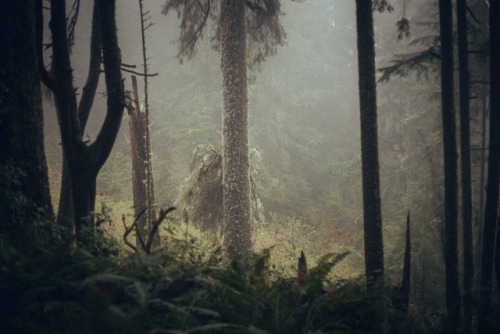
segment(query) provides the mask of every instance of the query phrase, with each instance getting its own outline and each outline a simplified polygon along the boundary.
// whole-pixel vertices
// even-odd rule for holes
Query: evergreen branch
[[[183,26],[180,40],[181,42],[181,47],[179,52],[179,56],[184,54],[189,57],[193,54],[195,45],[198,40],[202,34],[204,28],[208,19],[210,12],[211,7],[210,5],[210,1],[207,1],[207,8],[204,10],[199,0],[196,0],[203,14],[202,22],[198,25],[195,23],[189,26],[188,33],[192,36],[185,41],[186,28],[184,19],[182,26]],[[196,28],[194,32],[192,31],[195,26]]]
[[[432,47],[423,51],[415,53],[400,55],[396,56],[396,59],[392,60],[392,65],[378,69],[378,71],[382,73],[382,75],[378,82],[388,82],[391,78],[393,76],[403,77],[407,75],[411,72],[415,72],[420,78],[422,74],[427,74],[434,63],[436,59],[440,59],[440,56],[435,51],[433,47]]]

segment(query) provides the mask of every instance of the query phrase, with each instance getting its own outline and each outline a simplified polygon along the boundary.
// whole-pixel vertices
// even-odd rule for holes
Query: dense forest
[[[0,333],[500,333],[500,217],[498,212],[500,179],[500,2],[481,0],[18,0],[2,2],[0,34],[0,239]]]

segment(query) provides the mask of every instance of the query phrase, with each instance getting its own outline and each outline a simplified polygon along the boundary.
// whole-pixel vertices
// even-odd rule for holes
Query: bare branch
[[[128,73],[134,74],[139,76],[143,76],[144,78],[144,76],[153,77],[158,75],[160,73],[154,73],[150,74],[150,73],[147,74],[141,73],[131,70],[124,68],[121,69],[121,70]]]

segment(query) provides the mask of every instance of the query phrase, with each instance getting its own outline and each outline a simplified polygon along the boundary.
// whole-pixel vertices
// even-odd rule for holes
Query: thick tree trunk
[[[94,20],[98,20],[100,27],[93,32],[99,33],[102,41],[102,56],[106,81],[107,99],[107,112],[101,129],[95,140],[90,146],[82,140],[83,131],[92,103],[84,98],[86,93],[90,99],[94,97],[99,68],[92,65],[89,71],[89,78],[83,93],[80,109],[77,109],[76,96],[73,82],[66,31],[66,9],[64,0],[51,0],[51,25],[53,46],[52,69],[53,78],[49,85],[53,89],[54,93],[64,155],[68,164],[71,180],[76,235],[84,224],[92,225],[95,202],[95,192],[97,174],[110,154],[120,127],[125,103],[124,88],[121,76],[121,58],[116,35],[115,8],[115,1],[96,0],[94,15]],[[100,52],[91,52],[95,59],[100,59]],[[99,44],[92,40],[91,48],[99,48]]]
[[[372,4],[371,0],[356,0],[357,35],[358,55],[359,87],[360,109],[361,141],[362,171],[364,231],[365,261],[365,273],[368,287],[375,283],[384,285],[384,261],[383,240],[381,206],[379,176],[377,114],[375,68],[375,61],[374,38]]]
[[[472,194],[471,171],[470,134],[470,96],[469,73],[468,46],[467,17],[467,5],[466,0],[457,0],[457,14],[458,40],[459,79],[460,95],[460,136],[462,199],[463,241],[463,290],[464,296],[463,300],[464,308],[464,334],[471,333],[472,329],[472,320],[473,312],[472,307],[474,279],[474,250],[473,245],[474,239],[472,223]]]
[[[35,29],[36,23],[36,1],[20,0],[4,2],[0,15],[0,44],[2,48],[0,57],[0,118],[0,233],[16,234],[22,231],[20,222],[30,222],[33,218],[53,219],[43,139],[43,118],[39,70],[37,38]]]
[[[498,1],[493,1],[496,3],[491,5],[490,24],[490,38],[491,42],[490,49],[490,80],[491,110],[490,131],[496,132],[493,147],[496,151],[489,153],[496,155],[491,168],[491,173],[496,173],[496,183],[492,180],[491,188],[497,186],[497,215],[496,238],[495,266],[497,282],[497,292],[500,299],[500,216],[498,216],[498,190],[500,179],[500,129],[500,39],[500,5]]]
[[[95,1],[93,8],[90,51],[88,74],[86,83],[82,90],[82,95],[78,107],[78,117],[82,133],[84,132],[92,107],[100,76],[101,52],[101,45],[100,22],[99,7]],[[73,199],[71,179],[69,167],[63,152],[63,167],[61,179],[61,184],[59,204],[57,217],[57,221],[59,225],[67,227],[70,231],[75,232]]]
[[[446,304],[447,308],[448,324],[450,332],[456,332],[460,326],[461,317],[460,300],[458,249],[458,228],[457,230],[458,209],[457,205],[458,199],[457,150],[454,99],[453,68],[453,40],[452,9],[451,0],[439,0],[441,46],[441,83],[443,140],[444,156],[445,210],[444,214],[445,228],[445,243],[444,247],[445,251],[445,266]]]
[[[250,254],[251,246],[249,176],[247,102],[246,47],[245,14],[245,1],[223,0],[221,4],[220,23],[220,37],[222,80],[223,108],[223,201],[224,239],[228,252],[237,257],[244,257]]]
[[[71,181],[68,164],[63,154],[63,165],[61,178],[60,195],[57,216],[57,223],[58,225],[67,227],[69,231],[73,234],[75,233],[74,228],[74,213],[72,192]]]
[[[478,333],[485,333],[490,331],[490,309],[492,288],[495,251],[495,238],[498,232],[497,222],[498,218],[499,185],[500,153],[500,51],[500,42],[498,37],[500,34],[500,3],[497,1],[491,1],[489,18],[490,30],[490,113],[489,140],[488,163],[488,170],[486,192],[486,198],[483,228],[483,241],[480,284],[480,296],[478,316]],[[497,270],[499,270],[500,263],[497,261]],[[499,252],[497,245],[497,257],[500,256]],[[497,277],[500,278],[499,272]]]

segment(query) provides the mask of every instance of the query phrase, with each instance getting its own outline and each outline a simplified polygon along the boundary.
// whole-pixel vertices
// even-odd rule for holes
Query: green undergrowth
[[[385,297],[367,292],[361,279],[330,280],[331,274],[349,253],[333,253],[322,256],[308,272],[306,282],[301,283],[272,264],[273,247],[264,249],[244,262],[227,261],[220,246],[202,247],[198,238],[185,233],[184,239],[177,234],[165,236],[163,247],[149,255],[132,253],[124,249],[99,226],[96,230],[84,231],[78,249],[65,232],[52,223],[39,223],[26,229],[26,235],[19,241],[0,234],[0,333],[373,333],[374,326],[381,323],[388,333],[430,333],[437,325],[428,318],[403,314],[392,301],[390,290],[384,291]]]

